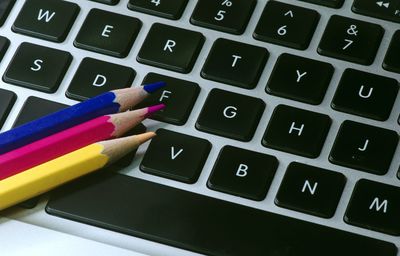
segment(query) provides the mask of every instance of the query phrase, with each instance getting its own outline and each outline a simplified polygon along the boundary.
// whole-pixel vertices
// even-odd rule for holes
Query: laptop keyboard
[[[398,250],[400,195],[399,185],[400,157],[399,141],[400,113],[399,81],[400,77],[400,31],[397,24],[400,20],[400,1],[350,0],[284,0],[276,1],[254,0],[98,0],[94,1],[48,0],[3,1],[0,5],[0,50],[3,83],[0,91],[0,122],[4,130],[107,91],[162,80],[169,84],[135,108],[165,102],[166,108],[143,123],[148,129],[157,130],[158,136],[139,150],[135,160],[131,154],[105,171],[82,178],[49,193],[50,199],[45,206],[36,198],[21,204],[26,208],[40,209],[39,218],[10,213],[6,217],[44,224],[49,217],[54,222],[71,224],[70,232],[78,235],[83,223],[91,225],[102,234],[110,230],[127,235],[129,240],[137,237],[188,250],[183,252],[170,251],[170,255],[189,255],[188,251],[210,255],[379,255],[396,256]],[[147,128],[139,125],[131,134],[142,132]],[[167,255],[160,251],[146,250],[152,255]],[[105,242],[113,244],[112,233],[108,233]],[[119,246],[136,249],[116,241]]]

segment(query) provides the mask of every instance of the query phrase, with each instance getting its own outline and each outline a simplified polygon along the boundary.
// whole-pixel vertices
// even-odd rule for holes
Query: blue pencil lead
[[[161,82],[157,82],[149,84],[144,85],[143,88],[146,92],[151,93],[152,93],[158,90],[158,89],[167,85],[166,82],[160,81]]]

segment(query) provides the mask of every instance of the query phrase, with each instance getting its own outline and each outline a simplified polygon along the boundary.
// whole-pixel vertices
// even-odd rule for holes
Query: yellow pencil
[[[143,134],[95,143],[30,169],[0,181],[0,210],[4,209],[11,206],[41,194],[67,182],[102,168],[107,165],[116,161],[148,140],[155,136],[155,132],[148,132]]]

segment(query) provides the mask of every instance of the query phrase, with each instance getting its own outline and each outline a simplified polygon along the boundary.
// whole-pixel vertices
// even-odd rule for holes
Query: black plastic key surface
[[[299,0],[302,1],[316,4],[330,7],[335,8],[339,8],[343,6],[344,0]]]
[[[196,123],[196,127],[198,130],[226,137],[243,141],[250,141],[253,136],[265,107],[265,103],[261,99],[217,89],[212,89],[207,98]]]
[[[376,0],[354,0],[352,8],[352,11],[359,14],[395,22],[400,23],[400,0],[392,0],[388,1],[386,0],[382,1]]]
[[[241,34],[243,33],[252,14],[255,6],[257,2],[256,0],[199,0],[194,10],[190,20],[192,24],[229,33],[236,34]]]
[[[128,8],[132,10],[141,12],[170,19],[176,20],[180,18],[187,4],[188,0],[176,0],[172,1],[166,0],[130,0],[128,4]]]
[[[194,193],[189,192],[120,174],[106,173],[101,174],[97,174],[82,178],[61,188],[54,192],[45,210],[50,214],[131,235],[178,247],[211,256],[247,256],[251,255],[308,256],[327,256],[350,255],[376,256],[378,255],[397,256],[397,247],[391,243],[328,227],[244,206]]]
[[[201,33],[157,23],[154,23],[151,28],[138,54],[137,58],[138,62],[183,73],[188,73],[192,70],[193,66],[202,47],[205,39]]]
[[[318,157],[320,153],[331,125],[331,121],[330,117],[326,115],[305,110],[299,109],[284,105],[278,105],[275,109],[265,132],[262,142],[264,146],[307,157],[314,158]]]
[[[52,101],[32,96],[30,96],[24,103],[14,123],[13,122],[13,127],[17,127],[26,123],[42,117],[68,107],[67,105]],[[21,207],[30,209],[35,207],[39,201],[39,197],[35,197],[19,204]]]
[[[46,47],[24,42],[18,48],[2,79],[6,82],[36,90],[51,93],[55,92],[58,88],[72,60],[72,55],[68,52],[56,49]]]
[[[151,142],[140,165],[140,169],[144,172],[172,179],[187,183],[192,183],[196,182],[202,170],[211,148],[211,143],[207,140],[167,130],[163,129],[156,130],[157,135]]]
[[[365,65],[369,65],[373,63],[378,49],[381,42],[384,31],[380,25],[336,15],[333,15],[329,20],[321,40],[318,47],[318,52],[319,54],[347,61]]]
[[[67,90],[66,95],[70,98],[77,100],[84,100],[112,90],[130,87],[137,73],[132,68],[87,57],[82,60]]]
[[[336,110],[382,121],[388,120],[399,90],[399,84],[395,79],[364,72],[352,69],[346,69],[342,76],[331,105]]]
[[[65,1],[43,0],[27,0],[24,5],[19,14],[12,27],[12,31],[19,33],[51,41],[60,42],[64,41],[75,20],[80,9],[78,5],[74,3]]]
[[[398,220],[398,214],[400,211],[400,205],[399,201],[400,197],[400,188],[396,186],[380,183],[364,179],[358,181],[355,187],[345,214],[344,219],[347,223],[369,229],[393,235],[400,236],[400,223]]]
[[[266,195],[275,174],[278,164],[278,160],[273,156],[230,146],[223,147],[213,168],[212,172],[208,181],[207,186],[211,189],[259,201],[263,200]]]
[[[333,216],[342,194],[346,179],[344,175],[340,173],[295,162],[292,162],[289,166],[282,181],[277,195],[274,202],[279,206],[325,218],[329,218]]]
[[[255,30],[253,35],[255,39],[275,44],[303,50],[307,48],[313,35],[319,19],[319,15],[316,11],[276,1],[268,1]]]
[[[2,60],[6,52],[7,51],[10,44],[10,42],[6,37],[0,36],[0,61]]]
[[[181,125],[185,124],[191,112],[200,91],[200,86],[196,83],[167,76],[154,73],[148,73],[141,84],[147,84],[162,81],[166,82],[167,85],[158,91],[150,95],[139,104],[136,106],[139,108],[163,103],[167,106],[162,110],[152,114],[150,118],[160,121],[170,123],[177,125]]]
[[[98,9],[91,9],[82,26],[74,42],[74,46],[81,48],[117,57],[122,58],[127,56],[137,36],[141,27],[141,21],[136,18],[105,11]]]
[[[375,174],[382,175],[386,174],[389,168],[400,137],[395,131],[346,120],[342,124],[340,128],[329,157],[329,161],[335,164],[340,165]]]
[[[16,0],[4,0],[0,1],[0,26],[2,26],[7,18],[11,10],[14,5]]]
[[[398,56],[400,56],[400,30],[397,30],[394,34],[392,38],[391,42],[385,56],[383,64],[383,68],[389,71],[400,73],[400,60]]]
[[[98,2],[110,5],[114,5],[118,4],[120,0],[92,0],[90,1]]]
[[[316,105],[321,103],[324,97],[331,80],[334,70],[333,66],[331,64],[285,53],[278,58],[266,87],[266,92],[270,94],[295,100]]]
[[[208,79],[249,89],[254,88],[257,84],[269,56],[269,52],[264,48],[225,39],[219,38],[214,43],[201,72],[202,77]]]
[[[7,90],[1,89],[0,90],[0,128],[2,127],[9,113],[17,98],[15,93]]]

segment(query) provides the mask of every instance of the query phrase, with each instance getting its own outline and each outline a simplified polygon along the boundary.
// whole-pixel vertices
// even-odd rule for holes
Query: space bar
[[[347,232],[334,229],[255,209],[146,181],[119,174],[102,174],[77,181],[56,191],[47,205],[46,210],[50,214],[101,227],[209,255],[247,255],[300,256],[377,255],[394,256],[398,253],[396,246],[390,243]]]

